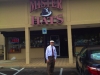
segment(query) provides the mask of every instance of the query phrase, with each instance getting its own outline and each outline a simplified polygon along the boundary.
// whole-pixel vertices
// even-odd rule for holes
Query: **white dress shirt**
[[[52,56],[52,46],[53,48],[54,58],[56,59],[57,58],[57,54],[55,46],[53,46],[49,45],[46,49],[46,54],[45,52],[46,56],[46,60],[48,60],[48,56]]]

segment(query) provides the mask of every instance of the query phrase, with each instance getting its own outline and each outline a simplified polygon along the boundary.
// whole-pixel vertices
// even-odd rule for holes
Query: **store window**
[[[20,42],[21,48],[25,48],[25,37],[20,37]]]
[[[25,37],[9,37],[8,40],[8,52],[11,53],[17,53],[21,52],[21,49],[24,48],[25,48]],[[30,39],[30,48],[43,48],[44,46],[44,37],[42,36],[32,36]]]
[[[81,35],[77,34],[79,35],[75,35],[75,46],[79,46],[92,45],[100,45],[99,41],[100,41],[98,34],[94,33],[96,34],[92,33],[93,34],[89,33],[87,34],[83,34]]]
[[[97,34],[90,34],[89,39],[89,45],[99,45],[99,38]]]
[[[44,47],[44,37],[42,36],[31,36],[30,41],[31,45],[30,43],[31,48],[40,48]]]
[[[11,53],[20,53],[21,52],[21,48],[20,39],[19,37],[9,37],[8,40],[8,50],[9,48],[8,52]]]
[[[82,35],[76,35],[75,38],[75,46],[81,46],[88,45],[88,43],[89,39],[88,41],[89,36],[86,34]]]

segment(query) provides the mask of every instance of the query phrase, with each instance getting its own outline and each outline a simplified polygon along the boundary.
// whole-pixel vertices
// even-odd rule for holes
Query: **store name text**
[[[62,15],[58,15],[56,16],[44,17],[38,17],[32,16],[31,18],[32,22],[31,20],[32,23],[30,24],[35,25],[48,24],[46,25],[51,24],[62,24],[64,22],[63,17]]]
[[[47,24],[45,25],[52,24],[62,24],[64,22],[63,18],[63,14],[59,14],[55,16],[52,16],[53,13],[50,9],[50,7],[60,9],[58,10],[62,10],[62,0],[30,0],[30,11],[31,13],[35,11],[36,11],[36,10],[41,8],[42,10],[40,13],[40,17],[38,16],[31,16],[31,25],[36,25]]]
[[[62,9],[62,0],[30,0],[30,4],[31,8],[30,12],[32,12],[37,9],[48,7],[57,8],[58,9]]]

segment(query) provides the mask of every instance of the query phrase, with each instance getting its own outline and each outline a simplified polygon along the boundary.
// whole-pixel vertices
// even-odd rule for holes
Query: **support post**
[[[26,27],[25,30],[25,45],[26,49],[25,47],[26,51],[26,64],[30,64],[30,31],[28,27]]]
[[[72,36],[71,25],[67,25],[67,30],[68,42],[68,48],[69,58],[69,62],[70,64],[73,63],[73,57],[72,44]]]

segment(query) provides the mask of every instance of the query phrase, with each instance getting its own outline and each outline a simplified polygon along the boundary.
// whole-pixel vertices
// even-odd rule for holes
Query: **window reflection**
[[[9,48],[8,46],[8,52],[10,53],[14,53],[21,52],[21,49],[20,38],[16,37],[10,37],[7,39],[9,40],[8,43]]]
[[[78,46],[91,45],[100,45],[99,40],[100,39],[98,35],[96,34],[84,34],[82,35],[76,35],[75,40],[75,45]]]
[[[31,42],[31,47],[44,47],[44,41],[42,40],[44,40],[43,36],[33,36],[35,37],[31,37],[31,40],[30,44]]]
[[[21,50],[21,48],[25,48],[25,37],[8,37],[8,52],[11,52],[9,53],[14,52],[20,52]],[[30,46],[31,48],[35,47],[36,48],[40,48],[44,47],[44,37],[42,36],[33,36],[35,37],[31,37],[30,40]]]
[[[78,35],[76,36],[75,45],[77,46],[88,45],[88,35],[84,34],[86,35]]]

